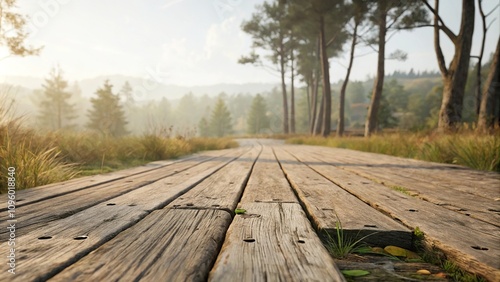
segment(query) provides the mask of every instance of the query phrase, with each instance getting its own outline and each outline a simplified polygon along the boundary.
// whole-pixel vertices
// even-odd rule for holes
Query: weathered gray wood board
[[[396,219],[400,220],[403,224],[411,228],[419,227],[425,234],[425,240],[431,245],[436,247],[444,252],[448,258],[464,269],[482,276],[492,281],[500,281],[500,262],[499,258],[500,250],[500,229],[496,226],[452,211],[440,206],[400,193],[380,184],[369,180],[354,173],[337,168],[301,152],[297,149],[288,149],[292,154],[322,175],[365,202]]]
[[[19,275],[14,276],[15,281],[44,280],[71,264],[109,240],[125,229],[135,224],[153,210],[163,208],[169,203],[213,174],[229,162],[241,155],[241,150],[234,150],[217,163],[209,162],[196,166],[191,169],[142,187],[138,189],[114,198],[109,201],[93,206],[68,217],[44,223],[44,225],[19,238],[21,261]],[[51,258],[47,259],[47,254],[51,254]],[[86,236],[82,240],[78,240],[82,236]]]
[[[484,209],[496,210],[495,189],[489,186],[483,191],[479,185],[496,183],[500,178],[462,168],[452,169],[448,166],[358,152],[320,147],[280,145],[270,140],[259,141],[247,140],[242,148],[205,153],[181,160],[160,162],[99,177],[80,179],[19,192],[25,200],[19,203],[16,241],[17,276],[7,274],[7,263],[0,266],[0,281],[117,281],[207,281],[345,281],[321,242],[308,217],[320,228],[335,228],[336,215],[340,218],[344,229],[354,228],[392,232],[401,230],[400,236],[409,236],[409,230],[418,227],[425,232],[425,243],[439,249],[462,268],[485,277],[491,281],[500,281],[500,229],[497,214],[487,213]],[[390,188],[397,185],[416,193],[414,198]],[[236,206],[246,209],[246,214],[233,215]],[[0,237],[4,243],[9,233],[0,229]],[[7,248],[0,248],[0,257],[7,257]],[[442,180],[438,174],[446,172]]]
[[[230,213],[220,210],[203,210],[163,209],[152,213],[136,225],[126,230],[99,248],[48,281],[190,281],[205,281],[207,274],[215,259],[219,249],[224,239],[225,232],[231,221]]]
[[[216,263],[210,273],[209,281],[345,281],[328,253],[320,241],[299,204],[293,203],[248,203],[244,205],[248,213],[241,215],[236,215],[226,235],[225,241]]]
[[[343,163],[348,167],[353,169],[357,167],[366,167],[376,169],[384,169],[389,170],[393,173],[409,179],[414,179],[427,182],[434,185],[483,197],[492,200],[500,198],[500,175],[496,173],[483,171],[475,170],[460,166],[447,164],[428,162],[411,159],[344,149],[330,148],[322,148],[321,152],[324,156],[328,156],[329,160],[340,165]],[[302,149],[307,149],[308,145]],[[365,162],[369,159],[369,163]]]
[[[76,178],[66,181],[46,185],[18,191],[16,194],[16,207],[22,207],[32,203],[38,202],[42,200],[51,198],[100,185],[128,177],[131,178],[139,174],[165,167],[174,164],[189,161],[201,162],[215,157],[222,156],[230,151],[231,149],[226,150],[212,151],[199,153],[194,155],[186,156],[176,160],[156,161],[141,166],[113,172],[104,174]],[[7,210],[7,202],[0,202],[0,212]],[[179,169],[173,168],[174,171]]]
[[[260,145],[251,150],[213,174],[188,192],[178,198],[167,206],[170,208],[205,209],[223,209],[233,214],[239,200],[251,173],[253,165],[261,151]]]
[[[294,188],[307,213],[319,230],[324,230],[335,236],[340,223],[346,236],[357,239],[361,239],[364,237],[363,241],[371,245],[384,247],[390,245],[394,245],[406,248],[411,248],[412,244],[412,231],[376,210],[311,169],[278,147],[275,147],[275,153],[288,179]]]
[[[346,164],[340,164],[333,162],[336,166],[346,170],[354,172],[369,179],[383,184],[389,187],[399,187],[405,189],[412,195],[449,209],[484,221],[495,225],[500,226],[500,202],[493,199],[487,198],[471,193],[445,187],[446,180],[429,182],[428,179],[431,174],[429,171],[426,175],[417,175],[407,172],[405,168],[398,169],[390,168],[386,168],[387,164],[380,166],[376,164],[378,160],[366,159],[362,162],[354,157],[348,157],[322,152],[320,153],[316,150],[311,150],[311,148],[302,148],[317,158],[329,163],[333,159],[340,160]],[[399,165],[393,161],[401,162],[398,158],[393,158],[392,166]],[[480,185],[471,181],[466,181],[479,187]],[[500,179],[497,185],[500,194]],[[349,163],[356,163],[356,165],[349,165]],[[440,174],[447,174],[445,171]]]
[[[260,202],[285,202],[298,203],[297,199],[282,171],[274,155],[270,146],[265,146],[255,165],[251,176],[246,186],[245,191],[240,202],[243,205],[247,203]]]
[[[131,179],[126,178],[75,192],[50,199],[50,201],[44,201],[31,204],[29,213],[25,213],[19,212],[17,216],[18,222],[17,231],[18,237],[30,231],[41,227],[51,221],[70,216],[73,214],[100,203],[108,202],[115,197],[130,192],[135,195],[134,204],[138,204],[146,199],[156,195],[160,196],[164,191],[168,192],[172,190],[161,190],[157,191],[157,186],[166,187],[173,186],[187,178],[191,175],[206,175],[213,172],[214,167],[218,169],[240,155],[249,148],[236,149],[222,156],[208,159],[203,162],[192,160],[180,163],[176,165],[140,174]],[[8,230],[0,230],[0,241],[6,240]],[[145,186],[145,189],[138,189]],[[144,193],[150,193],[148,196]]]

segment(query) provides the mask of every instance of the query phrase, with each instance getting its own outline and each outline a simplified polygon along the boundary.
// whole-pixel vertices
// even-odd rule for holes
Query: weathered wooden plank
[[[345,235],[357,240],[366,237],[362,240],[371,245],[384,247],[388,245],[394,245],[406,248],[411,248],[412,242],[412,232],[407,228],[396,222],[391,218],[374,209],[332,182],[325,178],[278,147],[275,147],[275,153],[286,175],[296,192],[307,213],[319,230],[324,230],[328,232],[333,236],[336,236],[337,224],[340,222]]]
[[[237,215],[229,228],[221,251],[213,268],[210,273],[209,281],[346,281],[340,273],[333,260],[322,244],[299,204],[295,203],[246,203],[247,214]]]
[[[445,179],[439,182],[435,181],[431,183],[421,176],[405,173],[404,169],[387,168],[385,165],[381,166],[374,164],[375,160],[363,160],[367,165],[363,165],[360,161],[359,165],[338,165],[340,168],[357,173],[362,176],[390,187],[401,187],[408,191],[412,195],[449,209],[484,221],[495,225],[500,226],[500,202],[474,194],[444,187]],[[331,158],[328,154],[321,153],[316,150],[307,150],[313,155],[319,159],[326,162],[330,162]],[[346,160],[347,158],[340,157],[340,159]],[[497,186],[500,187],[500,180]],[[347,161],[355,162],[351,159]]]
[[[287,202],[298,203],[297,199],[283,173],[272,151],[271,147],[267,146],[264,146],[263,150],[253,169],[252,174],[246,186],[245,191],[240,202],[243,204],[257,202]]]
[[[82,177],[77,178],[66,181],[55,183],[18,191],[16,194],[16,207],[20,208],[32,203],[39,202],[45,199],[53,198],[62,195],[68,194],[73,192],[118,180],[128,177],[133,177],[139,174],[168,166],[174,164],[189,161],[202,161],[226,154],[230,149],[226,150],[222,150],[205,152],[184,157],[174,160],[156,161],[140,166],[104,174]],[[0,212],[7,210],[7,202],[0,202]]]
[[[350,150],[334,148],[318,148],[314,151],[319,152],[324,156],[327,156],[330,161],[340,161],[339,164],[345,163],[348,168],[356,168],[357,166],[368,167],[374,167],[388,170],[403,177],[410,177],[416,179],[424,180],[429,183],[450,189],[468,193],[486,198],[492,200],[499,199],[500,195],[500,190],[496,187],[500,187],[500,175],[493,172],[482,171],[470,169],[462,166],[429,162],[418,160]],[[348,164],[356,164],[356,166],[351,166]]]
[[[143,173],[132,178],[127,178],[76,192],[35,203],[29,206],[29,213],[18,212],[16,216],[18,223],[18,227],[17,232],[18,236],[25,234],[31,230],[37,229],[51,221],[66,217],[100,203],[106,202],[120,195],[130,192],[135,196],[133,204],[139,204],[152,197],[143,193],[152,193],[161,196],[165,191],[169,194],[171,190],[167,189],[192,176],[204,178],[207,173],[212,173],[234,159],[250,148],[241,148],[231,150],[222,156],[208,159],[203,162],[192,160],[149,172]],[[8,230],[0,230],[0,241],[5,241],[8,234]],[[164,190],[156,191],[157,187],[165,187]],[[146,189],[138,189],[144,187]]]
[[[227,229],[231,221],[231,215],[225,211],[217,210],[199,210],[163,209],[152,213],[136,225],[128,229],[49,280],[50,281],[139,281],[205,281],[209,271],[215,260]]]
[[[261,146],[254,148],[237,159],[213,174],[188,192],[176,199],[166,207],[170,208],[205,209],[223,209],[233,214],[239,200],[247,182],[255,162],[261,151]]]
[[[383,185],[376,183],[349,171],[343,170],[327,164],[294,149],[293,154],[303,162],[308,163],[310,167],[319,173],[365,202],[396,219],[400,220],[403,224],[411,228],[419,227],[425,234],[426,242],[442,251],[461,268],[484,277],[492,281],[500,281],[500,262],[498,254],[500,254],[500,229],[495,226],[449,210],[431,203],[394,191]]]
[[[67,217],[45,223],[30,230],[29,234],[21,236],[17,233],[19,261],[19,273],[14,277],[14,281],[44,280],[52,276],[106,242],[125,229],[136,223],[151,211],[163,208],[176,198],[195,186],[237,157],[237,155],[231,158],[226,156],[216,161],[210,161],[175,175],[150,184],[102,203],[93,206]],[[8,278],[6,268],[0,274],[0,281]],[[86,236],[84,240],[74,240],[79,236]],[[239,153],[240,151],[231,151],[230,155]],[[7,254],[2,249],[2,256]],[[37,239],[51,237],[45,240]]]

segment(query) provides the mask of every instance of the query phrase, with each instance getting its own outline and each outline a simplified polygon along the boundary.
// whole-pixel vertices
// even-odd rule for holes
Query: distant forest
[[[229,94],[222,92],[217,97],[206,95],[187,93],[180,99],[171,100],[164,98],[157,100],[142,102],[135,101],[133,97],[133,87],[127,82],[123,85],[114,85],[111,80],[107,90],[117,97],[114,107],[123,112],[119,119],[124,119],[122,134],[158,134],[172,137],[177,135],[186,136],[218,136],[216,129],[210,128],[210,122],[221,117],[221,111],[228,110],[223,120],[224,126],[223,135],[268,134],[283,134],[281,94],[279,87],[259,94],[259,98],[255,95],[244,93]],[[439,109],[441,104],[442,83],[440,74],[435,71],[397,71],[386,76],[378,120],[380,130],[388,129],[413,130],[431,129],[437,126]],[[77,85],[68,86],[67,82],[54,71],[41,89],[33,91],[32,98],[35,126],[43,130],[73,130],[78,131],[87,130],[90,118],[98,114],[93,110],[97,98],[90,100],[83,97]],[[346,130],[360,132],[364,128],[373,82],[373,78],[363,81],[354,81],[349,83],[346,93],[345,110]],[[53,109],[49,108],[48,85],[62,85],[66,85],[65,90],[68,94],[68,116],[64,116],[63,124],[58,123]],[[309,133],[309,110],[306,87],[296,88],[296,133]],[[463,117],[464,123],[473,124],[478,118],[474,110],[475,98],[475,76],[470,75],[466,85],[465,102]],[[332,109],[331,116],[334,131],[337,123],[339,95],[342,81],[332,84]],[[483,75],[487,77],[490,61],[483,66]],[[259,107],[254,109],[252,105],[260,99]],[[474,73],[477,65],[470,69],[470,73]],[[43,118],[44,112],[48,112],[48,116]],[[222,105],[217,106],[222,100]]]

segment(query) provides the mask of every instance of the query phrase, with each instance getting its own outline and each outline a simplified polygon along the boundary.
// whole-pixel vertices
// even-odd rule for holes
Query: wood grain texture
[[[449,164],[437,163],[405,158],[396,157],[392,156],[337,148],[323,148],[315,152],[321,152],[322,156],[327,157],[330,161],[335,162],[339,165],[345,164],[347,168],[366,167],[370,167],[389,170],[394,174],[409,178],[427,182],[431,184],[443,187],[453,191],[459,191],[483,197],[487,199],[493,200],[500,197],[500,174],[492,172],[476,170],[461,166]],[[305,146],[302,150],[310,148],[315,148],[311,146]]]
[[[274,155],[270,146],[265,146],[255,165],[251,176],[246,186],[245,191],[240,202],[243,205],[255,202],[285,202],[298,203],[297,199],[281,169],[279,164]]]
[[[172,191],[177,191],[174,193],[183,193],[183,190],[170,189],[170,188],[191,178],[191,176],[197,177],[200,181],[207,176],[234,159],[249,149],[247,148],[239,148],[225,153],[223,156],[205,159],[201,160],[197,158],[153,171],[140,174],[130,179],[126,178],[61,196],[35,203],[29,206],[29,213],[24,213],[21,209],[17,215],[18,224],[17,235],[20,236],[25,234],[31,230],[35,230],[42,227],[51,221],[64,218],[98,204],[111,201],[113,198],[130,192],[132,204],[138,205],[143,203],[145,209],[150,210],[157,208],[149,199],[157,196],[161,198],[172,196]],[[0,241],[5,241],[8,230],[1,229],[0,232]]]
[[[407,228],[381,213],[322,176],[307,166],[301,163],[291,155],[279,148],[275,148],[276,155],[281,164],[286,175],[296,192],[307,213],[319,230],[324,230],[328,232],[333,236],[336,236],[337,224],[340,222],[345,235],[357,240],[366,237],[362,240],[371,245],[384,247],[388,245],[395,245],[404,248],[411,248],[412,244],[412,232]]]
[[[294,149],[292,153],[302,161],[308,163],[314,170],[365,202],[396,219],[400,220],[404,225],[413,229],[419,227],[425,234],[425,241],[444,252],[449,259],[453,261],[461,268],[484,277],[491,281],[500,281],[500,262],[499,258],[500,250],[500,228],[481,221],[449,210],[431,203],[400,193],[380,184],[369,180],[354,173],[340,169],[311,157]]]
[[[215,157],[215,155],[204,153],[187,156],[174,160],[168,160],[151,162],[141,166],[126,169],[103,174],[80,177],[65,181],[31,188],[17,191],[16,196],[16,207],[22,207],[47,199],[54,198],[58,196],[72,193],[81,190],[123,179],[127,177],[131,178],[143,173],[165,167],[177,163],[195,159]],[[3,202],[0,205],[0,212],[1,212],[6,210],[7,204]],[[223,154],[223,152],[218,151],[218,154]]]
[[[331,257],[320,241],[299,204],[293,203],[249,203],[245,205],[248,214],[236,215],[228,231],[221,251],[213,268],[210,273],[209,281],[345,281]]]
[[[433,203],[449,209],[484,221],[495,225],[500,226],[500,201],[480,196],[476,193],[449,188],[446,180],[436,181],[429,182],[429,176],[416,175],[403,169],[388,168],[387,165],[380,165],[374,164],[376,160],[366,159],[363,162],[357,162],[358,165],[336,164],[340,168],[350,171],[372,180],[383,184],[389,187],[399,187],[403,188],[413,195]],[[326,162],[331,162],[332,156],[315,150],[309,152],[317,158]],[[356,159],[336,156],[335,158],[344,162],[355,162]],[[453,173],[455,171],[443,171],[440,175]],[[473,184],[477,187],[481,186],[477,183],[466,181]],[[496,185],[500,188],[500,180]]]
[[[211,175],[195,187],[169,204],[168,208],[204,209],[223,209],[233,214],[239,200],[247,182],[255,162],[261,151],[261,146],[254,148]]]
[[[109,240],[122,231],[136,223],[147,215],[151,211],[162,208],[181,195],[201,182],[232,160],[236,158],[241,154],[241,150],[234,150],[224,157],[212,160],[175,175],[142,187],[138,189],[85,209],[70,216],[43,223],[30,230],[30,234],[18,237],[20,248],[18,254],[21,254],[19,267],[20,271],[15,277],[16,281],[44,280],[63,269]],[[4,264],[0,276],[0,281],[6,278],[7,270]],[[73,240],[79,236],[86,236],[86,240]],[[2,249],[1,255],[7,255],[6,250]],[[43,241],[37,238],[52,237]]]
[[[76,263],[64,270],[48,281],[174,281],[205,281],[209,270],[216,258],[226,231],[231,221],[231,215],[225,211],[217,210],[198,210],[164,209],[152,213],[136,225],[123,232],[105,244]]]

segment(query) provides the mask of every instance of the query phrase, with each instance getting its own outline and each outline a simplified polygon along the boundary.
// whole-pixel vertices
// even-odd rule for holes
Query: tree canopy
[[[125,114],[120,102],[119,96],[113,93],[112,86],[107,79],[103,86],[96,91],[97,97],[91,98],[92,108],[88,114],[89,119],[88,128],[95,130],[105,135],[109,135],[115,137],[125,135],[128,133],[126,126],[127,122],[125,119]]]

